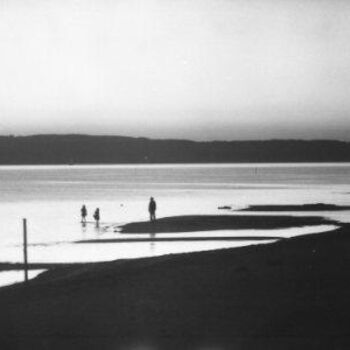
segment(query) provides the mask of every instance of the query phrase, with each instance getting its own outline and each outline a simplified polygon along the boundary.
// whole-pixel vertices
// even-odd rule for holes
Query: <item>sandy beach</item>
[[[350,225],[344,225],[336,231],[282,240],[276,243],[215,251],[186,254],[170,255],[160,257],[70,266],[56,266],[28,283],[0,288],[0,305],[1,349],[209,349],[282,349],[288,343],[288,349],[347,349],[350,344],[349,287],[348,283],[350,236]]]

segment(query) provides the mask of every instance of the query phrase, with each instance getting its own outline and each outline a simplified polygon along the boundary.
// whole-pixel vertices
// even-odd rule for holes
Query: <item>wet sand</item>
[[[163,238],[165,237],[155,238],[143,238],[121,239],[97,239],[81,240],[74,242],[79,244],[102,243],[120,243],[143,242],[193,242],[216,241],[260,241],[271,240],[284,239],[283,237],[273,236],[237,236],[233,237],[225,236],[220,236],[216,237],[171,237]]]
[[[291,212],[289,211],[300,212],[306,212],[329,211],[339,211],[350,210],[350,206],[343,206],[330,204],[318,203],[316,204],[294,205],[253,205],[246,208],[239,210],[242,211],[250,211],[254,212],[258,211],[271,212],[282,212],[286,211]]]
[[[230,215],[193,215],[191,216],[181,216],[167,217],[158,219],[154,222],[147,221],[130,223],[120,227],[121,233],[173,233],[186,232],[241,229],[276,229],[317,225],[330,224],[335,224],[335,222],[321,217],[304,217],[284,216]]]
[[[348,275],[350,270],[350,225],[345,225],[336,231],[287,239],[272,244],[197,253],[172,255],[153,258],[119,261],[58,268],[43,274],[25,285],[16,285],[0,289],[0,309],[1,349],[213,349],[348,349],[350,345],[350,288]]]

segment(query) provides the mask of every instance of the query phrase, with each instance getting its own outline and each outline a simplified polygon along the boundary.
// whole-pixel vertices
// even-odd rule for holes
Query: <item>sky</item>
[[[183,138],[196,140],[281,139],[289,138],[350,140],[350,1],[343,0],[5,0],[0,0],[0,134],[78,133],[138,136],[157,138]]]

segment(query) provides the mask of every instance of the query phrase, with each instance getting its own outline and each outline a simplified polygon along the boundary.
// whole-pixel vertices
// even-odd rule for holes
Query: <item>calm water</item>
[[[309,164],[301,165],[285,164],[235,165],[140,165],[106,166],[4,166],[0,168],[0,262],[13,262],[22,260],[21,240],[22,236],[21,219],[25,217],[28,221],[30,247],[29,256],[31,262],[70,262],[111,260],[189,251],[213,249],[246,245],[253,242],[175,242],[104,244],[73,244],[75,240],[90,239],[118,238],[122,235],[114,231],[113,226],[128,222],[148,219],[147,205],[150,196],[156,197],[159,217],[186,214],[227,214],[216,207],[223,205],[232,205],[236,210],[252,204],[301,204],[318,202],[350,205],[350,164]],[[80,208],[83,203],[87,205],[90,222],[95,208],[99,207],[101,211],[101,227],[98,231],[91,222],[83,229],[80,224]],[[331,227],[304,228],[268,231],[268,235],[285,237],[331,229]],[[266,231],[243,230],[192,233],[191,235],[266,235]],[[345,222],[350,222],[350,211],[322,214]]]

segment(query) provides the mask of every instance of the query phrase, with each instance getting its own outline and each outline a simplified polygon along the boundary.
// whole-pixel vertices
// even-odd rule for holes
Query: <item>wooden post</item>
[[[27,220],[25,219],[23,219],[23,243],[24,261],[24,278],[25,282],[28,282],[28,264],[27,245]]]

